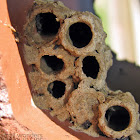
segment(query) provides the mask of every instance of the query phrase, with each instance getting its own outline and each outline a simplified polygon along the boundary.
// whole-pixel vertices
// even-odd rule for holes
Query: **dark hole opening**
[[[62,59],[59,59],[55,56],[44,55],[44,57],[43,55],[40,61],[40,67],[42,70],[44,72],[48,74],[60,72],[63,68],[64,66],[64,61],[63,63]]]
[[[137,131],[140,135],[140,130],[138,130]]]
[[[65,91],[65,88],[66,84],[60,81],[55,81],[51,83],[50,83],[47,89],[48,90],[50,94],[53,94],[51,95],[56,98],[60,98],[64,95]]]
[[[52,111],[53,111],[53,108],[50,107],[49,110]]]
[[[74,122],[70,116],[69,121],[70,123],[74,125]]]
[[[80,83],[73,83],[74,85],[74,89],[77,89],[78,88],[78,84]]]
[[[41,13],[37,15],[35,19],[36,21],[36,28],[38,33],[40,33],[40,35],[47,35],[49,36],[57,34],[58,31],[60,26],[60,22],[57,22],[56,20],[56,16],[52,13]]]
[[[60,47],[59,45],[55,45],[53,49],[55,50]]]
[[[131,140],[130,137],[122,137],[124,138],[116,139],[117,140]]]
[[[130,137],[124,137],[126,138],[115,139],[118,140],[131,140]]]
[[[92,77],[90,78],[96,79],[99,71],[100,66],[99,68],[99,64],[94,56],[88,56],[84,58],[83,61],[83,68],[82,66],[83,71],[86,75],[88,77]]]
[[[74,119],[76,119],[76,116],[73,116]]]
[[[98,130],[99,135],[102,136],[107,137],[101,130]]]
[[[89,43],[92,38],[92,33],[90,28],[87,24],[80,22],[76,23],[75,23],[70,26],[69,31],[69,35],[72,42],[74,46],[78,48],[82,48],[89,44]]]
[[[44,96],[44,93],[39,93],[38,96]]]
[[[91,128],[89,127],[93,124],[88,120],[86,120],[82,125],[83,128],[86,129]]]
[[[108,123],[108,127],[109,127],[116,131],[121,131],[127,128],[130,122],[130,118],[129,113],[124,107],[118,106],[113,106],[109,108],[106,112],[105,116]]]
[[[34,72],[37,70],[36,66],[37,65],[33,64],[31,66],[31,71]]]
[[[98,52],[99,54],[98,50],[95,50],[97,54]]]

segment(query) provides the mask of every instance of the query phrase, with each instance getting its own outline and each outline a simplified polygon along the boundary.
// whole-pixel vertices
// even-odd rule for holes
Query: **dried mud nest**
[[[62,2],[49,2],[35,2],[32,8],[29,12],[26,25],[24,26],[26,43],[24,45],[24,57],[31,70],[28,75],[32,86],[32,96],[35,103],[40,109],[45,109],[50,110],[50,114],[57,117],[60,121],[68,120],[73,123],[72,129],[81,131],[97,138],[101,133],[112,138],[126,138],[137,139],[138,135],[138,129],[139,119],[138,106],[130,92],[124,93],[120,91],[112,91],[107,87],[106,82],[107,73],[112,64],[112,56],[110,48],[105,45],[106,34],[103,30],[101,20],[90,12],[80,12],[74,11],[64,6]]]

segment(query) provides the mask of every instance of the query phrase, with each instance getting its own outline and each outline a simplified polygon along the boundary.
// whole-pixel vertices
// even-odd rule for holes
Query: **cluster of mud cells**
[[[24,34],[27,42],[24,45],[24,55],[26,63],[31,67],[31,71],[28,74],[32,89],[32,95],[34,102],[38,108],[50,110],[50,114],[57,117],[62,122],[68,120],[73,124],[72,129],[80,131],[94,137],[98,137],[102,134],[108,137],[119,139],[123,139],[139,140],[139,112],[138,114],[139,107],[131,93],[127,92],[123,93],[121,90],[113,91],[108,88],[106,82],[107,73],[112,64],[112,55],[109,47],[106,46],[105,42],[106,34],[103,30],[101,20],[90,12],[78,12],[65,7],[62,2],[35,2],[28,15]]]

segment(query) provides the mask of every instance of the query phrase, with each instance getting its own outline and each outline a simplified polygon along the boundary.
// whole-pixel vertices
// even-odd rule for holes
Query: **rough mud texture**
[[[27,44],[34,45],[34,47],[38,47],[37,48],[43,45],[50,44],[51,44],[57,41],[58,39],[58,34],[59,30],[65,19],[70,17],[76,12],[64,6],[62,2],[35,2],[34,5],[29,13],[28,18],[29,19],[26,24],[25,27],[25,36],[27,40]],[[44,27],[47,23],[48,27]],[[54,22],[49,22],[51,20]]]
[[[125,93],[123,93],[120,91],[121,92],[111,93],[113,94],[107,97],[105,102],[104,103],[99,105],[99,127],[106,135],[110,137],[117,138],[126,137],[134,133],[136,129],[136,126],[138,122],[139,117],[138,110],[139,110],[138,105],[135,101],[133,96],[129,92]]]
[[[96,90],[88,88],[84,90],[79,88],[75,90],[71,93],[69,100],[67,104],[67,108],[70,113],[72,121],[73,121],[76,128],[75,129],[78,130],[82,130],[90,135],[94,136],[94,137],[99,135],[97,131],[98,117],[98,108],[99,104],[104,102],[105,98],[104,99],[104,94],[99,92],[96,92]],[[72,128],[74,129],[74,127]],[[87,115],[84,115],[85,114]],[[93,128],[90,128],[91,127]]]
[[[136,130],[130,137],[131,140],[139,140],[140,138],[140,122],[138,122],[137,125]]]
[[[72,16],[72,17],[65,20],[61,30],[59,34],[60,40],[65,49],[69,51],[72,54],[76,56],[80,56],[86,54],[90,52],[92,52],[96,49],[98,44],[103,44],[105,39],[106,35],[103,31],[100,19],[93,15],[92,13],[88,12],[77,12],[77,13]]]
[[[97,84],[93,87],[101,90],[103,86],[104,86],[106,77],[107,75],[108,66],[106,66],[107,63],[105,62],[104,57],[104,56],[96,52],[91,52],[93,53],[88,53],[85,55],[80,56],[75,62],[75,66],[76,68],[74,78],[77,77],[79,78],[79,81],[81,81],[87,78],[88,77],[90,77],[92,80],[94,84],[94,80]]]
[[[94,137],[97,137],[101,134],[114,138],[125,138],[129,137],[133,139],[139,137],[137,125],[138,121],[138,105],[130,93],[123,93],[120,91],[111,91],[107,86],[106,81],[107,73],[112,64],[112,55],[110,49],[105,44],[106,33],[103,30],[101,20],[91,13],[89,12],[76,12],[66,7],[60,2],[46,2],[35,2],[32,8],[29,12],[26,25],[24,25],[26,42],[24,46],[24,54],[25,60],[31,69],[32,70],[28,73],[31,84],[31,90],[34,102],[41,110],[45,109],[50,110],[50,114],[57,117],[60,121],[68,120],[73,124],[72,129],[83,132]]]
[[[33,92],[33,99],[37,106],[41,109],[45,109],[58,110],[64,106],[68,99],[70,94],[73,89],[73,82],[71,78],[60,80],[58,79],[60,78],[55,78],[47,80],[46,80],[41,77],[39,72],[31,72],[29,75],[30,80],[32,84]]]

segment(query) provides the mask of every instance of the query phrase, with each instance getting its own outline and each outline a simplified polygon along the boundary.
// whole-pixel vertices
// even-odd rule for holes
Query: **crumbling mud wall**
[[[138,106],[130,92],[124,93],[120,91],[112,91],[107,87],[106,82],[107,73],[112,64],[112,55],[110,49],[105,44],[106,33],[103,30],[101,20],[91,13],[89,12],[80,12],[74,11],[66,7],[60,2],[42,2],[35,2],[27,17],[27,22],[24,28],[25,32],[24,57],[31,70],[28,74],[31,85],[32,96],[36,106],[43,110],[43,109],[50,110],[50,114],[57,117],[60,121],[68,120],[73,124],[72,129],[84,132],[94,137],[97,137],[101,134],[114,138],[119,138],[128,137],[134,139],[137,131],[139,129],[137,125],[139,119]]]

